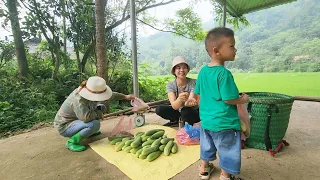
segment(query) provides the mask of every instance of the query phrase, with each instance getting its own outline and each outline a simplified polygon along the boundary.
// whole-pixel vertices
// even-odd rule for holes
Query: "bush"
[[[147,78],[151,75],[150,69],[153,68],[146,64],[142,64],[140,67],[139,72],[139,90],[140,90],[139,94],[140,94],[142,99],[146,102],[148,102],[160,100],[167,99],[166,88],[166,82],[167,84],[169,78],[163,78],[151,79]]]
[[[39,88],[32,86],[27,82],[21,82],[17,80],[13,77],[9,77],[5,78],[1,78],[0,81],[1,86],[0,87],[0,137],[5,136],[12,132],[29,128],[36,124],[40,122],[45,122],[52,121],[54,117],[59,106],[56,100],[56,96],[55,92],[49,92],[43,93]]]
[[[61,68],[57,77],[55,80],[51,79],[51,75],[52,71],[50,63],[51,59],[40,59],[35,56],[29,55],[30,78],[24,79],[17,79],[15,75],[16,69],[7,71],[2,69],[0,72],[1,76],[0,81],[0,137],[4,137],[11,134],[30,128],[39,123],[46,122],[52,122],[56,113],[66,98],[73,90],[79,86],[80,82],[95,74],[88,74],[78,73],[76,68],[63,69]],[[141,98],[146,102],[148,102],[165,99],[167,98],[165,87],[169,78],[149,79],[150,72],[148,71],[151,67],[142,65],[139,74],[139,86]],[[125,94],[132,94],[133,92],[131,69],[121,68],[114,72],[108,84],[112,90]],[[116,102],[112,101],[110,104],[110,111],[112,112],[131,107],[130,102],[125,100]]]
[[[166,87],[167,81],[168,83],[168,78],[160,78],[154,79],[152,80],[145,77],[140,77],[142,78],[139,78],[140,95],[142,99],[146,102],[150,102],[160,100],[167,99]]]

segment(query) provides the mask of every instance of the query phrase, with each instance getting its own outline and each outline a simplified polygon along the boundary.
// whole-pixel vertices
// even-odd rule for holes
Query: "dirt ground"
[[[78,153],[73,153],[63,147],[66,139],[58,135],[55,129],[49,127],[14,136],[6,139],[0,140],[0,180],[20,180],[30,179],[34,180],[61,179],[70,179],[74,180],[79,179],[93,179],[101,180],[106,179],[110,180],[117,179],[125,180],[129,178],[116,167],[102,158],[91,149]],[[316,180],[320,178],[320,103],[296,101],[294,104],[289,125],[285,139],[290,143],[290,146],[286,147],[279,153],[275,157],[271,157],[267,151],[252,149],[244,149],[242,152],[242,160],[241,177],[247,180]],[[190,180],[199,179],[198,174],[199,160],[171,179],[176,180],[183,179]],[[90,140],[92,141],[106,137],[115,125],[119,117],[103,121],[101,129],[103,134]],[[146,118],[148,123],[152,123],[163,124],[165,121],[153,113],[149,113]],[[218,179],[219,175],[219,169],[212,174],[211,179]],[[213,163],[218,166],[217,162]]]

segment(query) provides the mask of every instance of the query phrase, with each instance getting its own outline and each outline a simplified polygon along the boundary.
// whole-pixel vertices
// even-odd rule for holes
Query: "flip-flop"
[[[230,180],[244,180],[244,179],[239,177],[235,177],[234,175],[231,175]]]
[[[200,179],[205,180],[211,179],[210,178],[211,173],[215,170],[215,168],[212,163],[209,163],[208,167],[204,168],[202,173],[199,173],[199,175]],[[198,167],[201,168],[201,166]]]

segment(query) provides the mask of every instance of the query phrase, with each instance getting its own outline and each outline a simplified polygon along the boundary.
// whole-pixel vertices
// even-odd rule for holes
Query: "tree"
[[[58,22],[57,19],[62,16],[63,12],[63,7],[61,7],[61,4],[58,0],[58,2],[50,0],[44,0],[40,2],[37,0],[27,0],[22,2],[23,4],[29,11],[24,24],[29,36],[36,36],[40,32],[45,38],[49,46],[48,50],[50,51],[53,63],[54,68],[52,74],[52,79],[56,79],[62,60],[68,61],[68,57],[61,49],[63,43],[61,42],[60,37],[62,37],[63,32],[61,27]]]
[[[94,51],[95,45],[95,35],[96,31],[95,26],[95,10],[94,12],[95,7],[93,5],[92,0],[68,0],[66,12],[69,23],[70,21],[70,25],[67,29],[67,37],[73,44],[74,49],[76,56],[78,68],[79,72],[81,73],[85,72],[85,67],[88,61],[92,55]],[[81,53],[83,55],[81,58]]]
[[[62,47],[61,40],[64,34],[59,20],[62,15],[66,17],[68,22],[67,31],[67,38],[73,43],[76,54],[78,68],[80,73],[85,72],[86,63],[90,60],[96,60],[95,51],[96,42],[102,40],[101,38],[96,39],[95,14],[92,0],[68,0],[66,3],[66,12],[64,12],[62,0],[58,1],[46,0],[26,0],[22,2],[29,11],[25,23],[24,21],[25,28],[31,36],[40,32],[44,36],[48,43],[50,52],[51,52],[54,69],[52,76],[54,78],[58,72],[60,64],[67,61],[69,59],[64,57],[65,53],[62,52],[61,47]],[[130,19],[129,8],[129,0],[121,0],[117,1],[107,1],[104,5],[105,15],[104,28],[106,36],[104,41],[108,42],[105,53],[118,52],[121,47],[118,47],[125,37],[119,38],[119,36],[124,35],[123,29],[115,29],[120,25]],[[150,25],[148,20],[152,19],[155,20],[155,18],[149,16],[146,10],[160,6],[164,6],[182,0],[156,0],[152,1],[148,0],[143,0],[141,1],[136,1],[136,11],[138,23],[139,22]],[[197,26],[191,27],[193,32],[184,34],[190,38],[200,38],[194,33],[197,32],[202,35],[201,23],[198,22],[198,16],[188,21],[193,15],[192,11],[186,10],[180,12],[178,18],[183,18],[184,22],[188,22],[188,26],[183,26],[183,28],[190,28],[189,24],[193,24]],[[168,31],[181,35],[175,27],[182,24],[178,20],[167,27]],[[108,69],[109,61],[118,61],[119,58],[112,58],[105,62],[105,65],[101,64],[95,67],[99,68],[101,65]],[[181,32],[188,32],[184,29],[177,29]],[[113,41],[113,39],[121,39],[119,41]],[[119,49],[115,51],[111,49],[114,48]],[[191,36],[196,36],[198,37],[190,37]]]
[[[108,76],[108,70],[106,66],[107,62],[106,55],[106,50],[105,31],[105,18],[104,14],[105,0],[96,0],[95,3],[95,7],[96,13],[95,11],[96,23],[96,44],[97,64],[97,75],[103,78],[107,81],[108,79],[107,74]]]
[[[244,15],[243,15],[239,17],[233,17],[228,13],[226,13],[226,20],[227,24],[229,24],[233,25],[233,28],[236,29],[241,29],[241,25],[248,26],[250,25],[249,21],[248,21]],[[214,0],[211,0],[212,5],[213,3],[215,13],[216,13],[215,21],[219,22],[219,25],[222,25],[223,19],[223,7],[218,3]]]
[[[7,0],[7,3],[6,3],[9,13],[9,17],[11,24],[12,32],[14,40],[14,42],[16,50],[16,55],[17,57],[19,74],[24,77],[26,77],[29,71],[28,64],[25,51],[24,44],[22,39],[22,35],[19,22],[17,7],[17,1],[15,0]]]

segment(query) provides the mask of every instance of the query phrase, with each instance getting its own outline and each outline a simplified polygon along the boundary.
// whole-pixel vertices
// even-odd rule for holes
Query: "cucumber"
[[[138,132],[134,135],[137,136],[141,136],[145,134],[144,132]]]
[[[119,139],[120,138],[121,139],[125,137],[112,136],[111,136],[107,138],[109,139],[107,140],[111,141],[115,139]]]
[[[174,144],[172,140],[170,140],[166,145],[164,149],[164,155],[169,156],[171,152],[172,147]]]
[[[127,147],[129,146],[127,145],[125,145],[120,149],[123,150]]]
[[[174,144],[171,150],[171,154],[172,153],[174,154],[178,152],[178,147],[176,143],[174,141]]]
[[[122,142],[118,144],[115,148],[115,150],[116,152],[121,151],[123,146],[125,146],[125,142]]]
[[[142,149],[142,147],[135,147],[137,148],[133,148],[129,151],[131,152],[129,153],[136,154],[138,150]],[[130,147],[131,147],[131,146],[130,145]]]
[[[121,142],[123,140],[120,138],[116,139],[115,139],[111,141],[110,142],[111,145],[115,145],[117,142]]]
[[[161,138],[160,138],[156,140],[151,144],[151,147],[157,147],[157,149],[158,149],[161,143],[160,144]]]
[[[142,140],[141,136],[139,136],[131,143],[131,147],[135,148],[136,147],[140,146],[142,144]]]
[[[147,145],[150,145],[156,140],[150,140],[145,142],[142,144],[142,148],[143,147]]]
[[[167,138],[167,135],[163,135],[162,138]]]
[[[158,158],[162,153],[161,151],[157,151],[150,153],[147,157],[146,159],[148,159],[146,160],[150,162]]]
[[[122,142],[125,142],[132,139],[132,137],[126,137],[122,139]]]
[[[151,147],[151,145],[147,145],[141,148],[146,149],[150,147]]]
[[[165,145],[161,145],[159,148],[159,150],[163,152],[165,147]]]
[[[161,140],[161,144],[167,144],[170,140],[174,140],[174,138],[165,138]]]
[[[155,133],[151,136],[151,139],[158,139],[158,138],[163,136],[165,132],[166,131],[159,131]]]
[[[121,140],[120,142],[118,142],[115,144],[116,146],[122,142]]]
[[[154,134],[159,131],[165,131],[162,129],[154,129],[150,130],[144,134],[148,135],[146,136],[150,136]]]
[[[143,150],[142,148],[140,149],[136,152],[136,156],[138,159],[140,155]]]
[[[151,137],[149,136],[141,136],[142,140],[142,142],[146,142],[148,139],[149,138]]]
[[[142,152],[139,156],[139,159],[146,159],[147,157],[147,155],[142,155]]]
[[[126,141],[125,144],[126,145],[130,146],[133,141],[134,143],[134,139],[133,139]]]
[[[130,150],[133,148],[131,146],[127,146],[124,150],[125,152],[130,153]]]
[[[143,149],[142,153],[140,154],[145,155],[146,155],[146,156],[153,152],[157,151],[158,149],[158,147],[148,147],[150,148]]]

